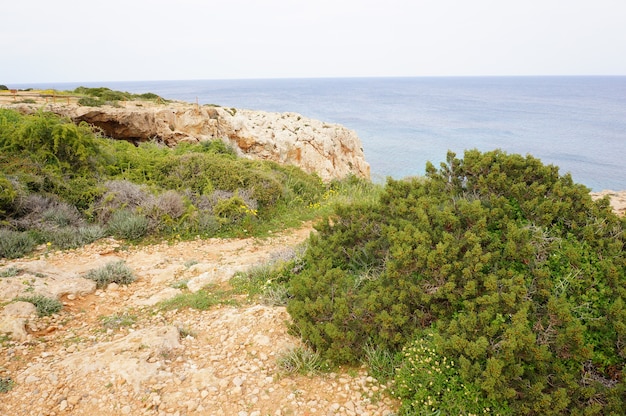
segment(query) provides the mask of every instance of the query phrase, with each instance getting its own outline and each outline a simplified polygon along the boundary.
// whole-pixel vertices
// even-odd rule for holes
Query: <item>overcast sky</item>
[[[626,0],[308,0],[108,0],[104,1],[66,0],[21,0],[4,2],[0,10],[0,84],[54,82],[312,77],[515,75],[626,75]]]

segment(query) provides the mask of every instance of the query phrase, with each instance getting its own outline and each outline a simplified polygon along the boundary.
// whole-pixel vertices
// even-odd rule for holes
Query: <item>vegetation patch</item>
[[[36,307],[39,317],[48,316],[57,313],[62,310],[63,304],[57,299],[47,297],[43,295],[35,295],[29,296],[16,298],[16,301],[22,301],[27,302],[32,304]]]
[[[331,210],[333,204],[379,192],[381,187],[353,178],[326,184],[317,177],[292,166],[282,166],[272,162],[241,159],[221,140],[209,141],[198,144],[183,144],[170,148],[154,143],[143,143],[139,146],[102,137],[101,133],[84,123],[76,125],[68,119],[46,112],[25,115],[13,110],[0,108],[0,258],[24,257],[39,245],[48,243],[58,249],[75,248],[109,235],[134,243],[142,240],[189,239],[200,237],[233,237],[266,236],[269,232],[295,226]],[[104,89],[96,89],[94,97],[119,98],[124,95],[114,94]]]
[[[172,298],[159,303],[159,308],[162,310],[168,310],[188,308],[198,310],[208,310],[217,305],[237,305],[236,301],[231,297],[232,292],[227,290],[223,290],[215,286],[210,285],[194,293],[190,292],[180,294]]]
[[[574,183],[569,175],[559,176],[558,169],[529,156],[509,155],[501,151],[482,153],[471,149],[460,160],[452,152],[438,170],[429,163],[426,177],[388,181],[380,198],[342,206],[316,227],[319,232],[310,239],[301,271],[290,276],[288,310],[293,320],[292,332],[300,336],[324,358],[339,364],[365,362],[368,345],[402,355],[395,386],[403,379],[409,387],[396,391],[410,409],[413,401],[423,402],[430,395],[435,414],[473,408],[473,403],[515,414],[618,414],[625,408],[626,320],[626,258],[624,251],[626,221],[614,215],[606,199],[593,202],[586,187]],[[440,376],[455,381],[448,386],[439,379],[424,376],[429,370],[414,360],[425,359],[420,349],[427,347],[437,355],[430,359],[455,363]],[[432,381],[433,387],[419,389],[419,384]],[[448,409],[443,402],[456,403]],[[447,397],[449,386],[454,397]]]
[[[133,271],[126,264],[124,260],[118,260],[120,261],[111,262],[100,268],[91,270],[85,275],[85,278],[93,280],[96,282],[97,288],[106,288],[109,284],[114,283],[122,285],[127,285],[135,281],[135,277]]]
[[[0,270],[0,278],[8,278],[18,276],[22,271],[22,269],[21,269],[16,266],[10,266]]]
[[[278,369],[285,374],[294,374],[311,375],[328,369],[328,366],[321,357],[320,354],[306,347],[299,346],[286,350],[277,357],[276,362]]]
[[[133,325],[137,320],[137,316],[129,312],[125,312],[121,313],[115,314],[108,316],[102,316],[100,319],[102,326],[107,329],[117,330],[123,327],[128,327]]]
[[[287,285],[293,274],[299,272],[303,267],[303,260],[304,246],[293,249],[288,249],[274,254],[269,262],[251,268],[244,272],[237,272],[229,282],[237,293],[245,293],[250,301],[255,300],[259,300],[264,303],[273,306],[286,306],[289,297],[289,293]]]
[[[10,377],[0,377],[0,393],[6,393],[10,391],[13,387],[15,383]]]

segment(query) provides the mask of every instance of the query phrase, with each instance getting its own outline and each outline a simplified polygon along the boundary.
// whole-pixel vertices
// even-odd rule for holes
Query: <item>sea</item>
[[[427,160],[437,166],[445,160],[449,149],[461,157],[466,149],[485,151],[500,149],[506,152],[534,156],[544,163],[558,166],[561,174],[570,173],[575,181],[595,191],[626,189],[626,76],[551,76],[547,77],[434,77],[205,80],[50,83],[21,85],[12,88],[50,88],[70,90],[80,86],[108,88],[136,93],[153,92],[167,99],[275,112],[296,112],[304,116],[343,125],[355,131],[362,142],[366,159],[370,163],[373,181],[384,182],[387,177],[399,178],[424,175]]]

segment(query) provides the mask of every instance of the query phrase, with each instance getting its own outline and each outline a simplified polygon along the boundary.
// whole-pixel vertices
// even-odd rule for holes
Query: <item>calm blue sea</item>
[[[437,166],[444,161],[448,148],[461,156],[465,148],[476,148],[483,151],[499,148],[511,153],[531,154],[546,163],[558,165],[561,173],[571,173],[575,181],[597,191],[605,189],[626,190],[626,77],[617,77],[456,77],[224,80],[171,81],[41,84],[17,86],[24,87],[72,89],[80,85],[101,86],[137,93],[152,92],[168,98],[233,107],[282,112],[291,111],[313,118],[342,124],[356,131],[363,143],[366,158],[370,164],[373,178],[381,181],[389,175],[396,178],[424,174],[426,161],[431,161]]]

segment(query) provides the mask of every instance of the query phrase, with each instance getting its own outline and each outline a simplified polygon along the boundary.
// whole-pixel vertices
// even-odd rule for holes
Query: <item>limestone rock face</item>
[[[20,341],[24,341],[28,339],[28,334],[25,327],[28,320],[31,319],[36,319],[37,315],[36,307],[32,304],[27,302],[19,301],[20,302],[11,303],[4,307],[0,315],[0,334],[9,333],[14,340]]]
[[[136,143],[153,140],[172,146],[182,142],[197,142],[220,139],[234,148],[240,156],[261,160],[268,160],[297,166],[309,173],[316,173],[325,181],[342,178],[351,175],[366,178],[370,178],[370,166],[365,160],[361,142],[356,133],[342,126],[308,118],[296,113],[278,113],[195,105],[177,102],[160,105],[144,102],[128,102],[120,106],[87,107],[74,104],[47,104],[45,109],[79,122],[83,121],[101,128],[107,136]],[[23,105],[18,109],[29,112],[28,106]]]

